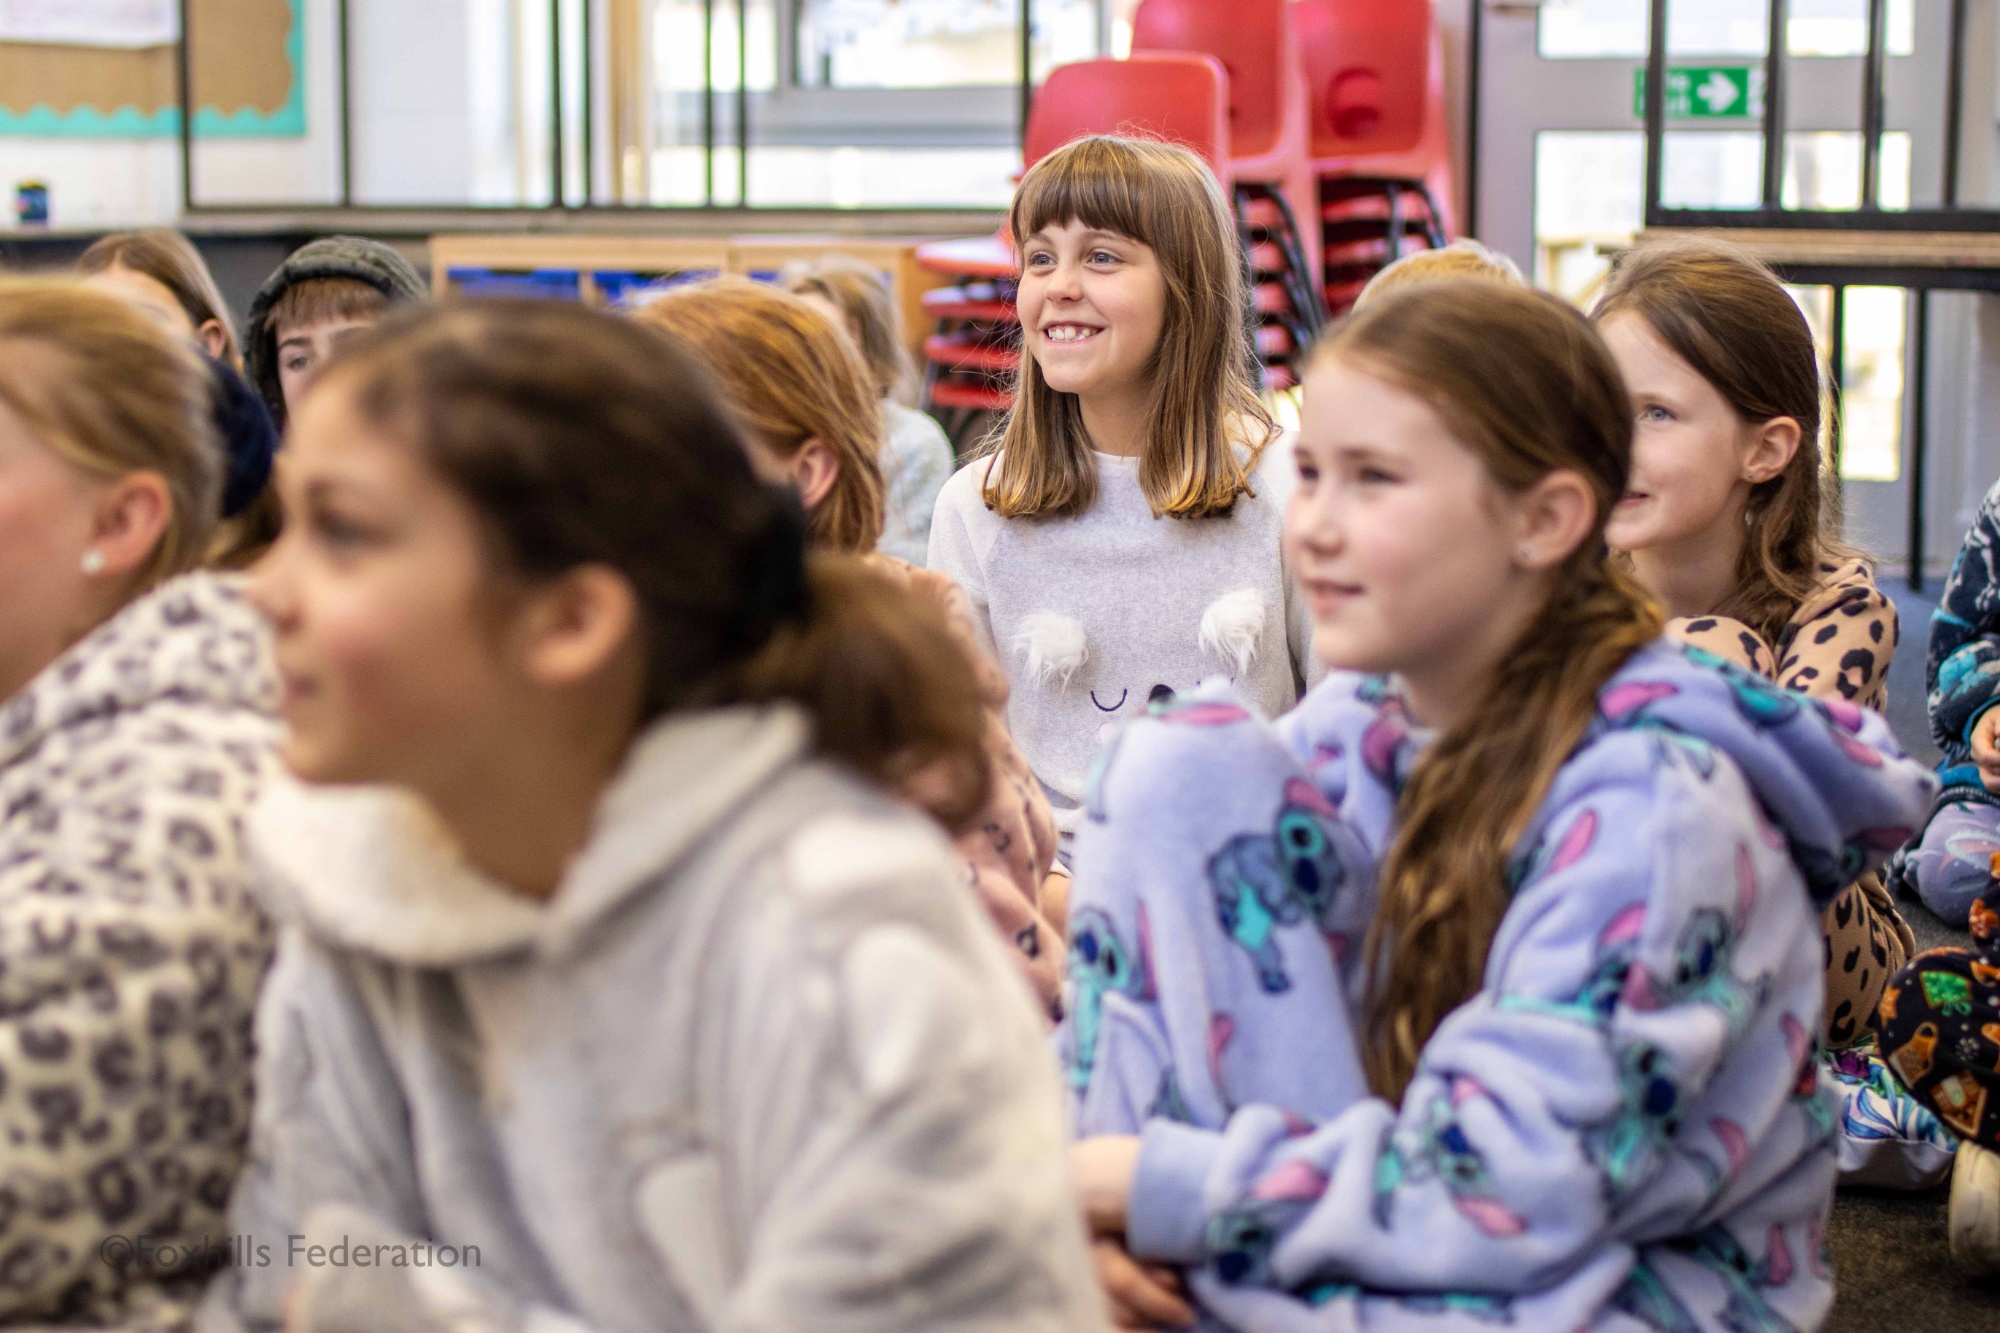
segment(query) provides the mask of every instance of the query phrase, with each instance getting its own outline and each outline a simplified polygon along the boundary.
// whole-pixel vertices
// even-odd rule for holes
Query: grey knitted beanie
[[[418,270],[395,249],[369,238],[342,235],[316,239],[293,253],[262,285],[249,307],[241,339],[245,354],[245,376],[257,387],[281,430],[287,418],[277,370],[275,332],[267,327],[269,313],[287,290],[304,281],[339,277],[363,282],[381,292],[392,305],[429,299],[429,286]]]

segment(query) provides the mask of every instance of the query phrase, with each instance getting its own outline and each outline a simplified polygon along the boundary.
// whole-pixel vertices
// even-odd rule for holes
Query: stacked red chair
[[[1290,0],[1143,0],[1133,18],[1133,54],[1169,51],[1201,53],[1217,58],[1228,74],[1229,134],[1227,162],[1216,173],[1230,190],[1251,269],[1257,353],[1265,369],[1265,387],[1282,390],[1297,383],[1300,359],[1322,325],[1319,232],[1299,225],[1317,213],[1316,177],[1312,164],[1307,82],[1297,54]]]
[[[1443,246],[1456,231],[1441,39],[1430,0],[1290,0],[1308,90],[1312,165],[1318,180],[1325,305],[1329,315],[1345,312],[1374,273],[1411,250]]]
[[[1086,133],[1116,133],[1167,140],[1190,148],[1221,173],[1228,142],[1226,75],[1217,60],[1200,54],[1152,53],[1125,60],[1090,60],[1056,68],[1036,94],[1024,141],[1024,164],[1030,166],[1063,144]],[[917,261],[928,269],[953,275],[959,282],[924,294],[924,305],[939,325],[925,343],[923,405],[941,420],[958,448],[985,415],[1012,407],[1011,383],[1018,368],[1021,331],[1014,305],[1018,260],[1006,238],[996,236],[943,242],[919,248]]]

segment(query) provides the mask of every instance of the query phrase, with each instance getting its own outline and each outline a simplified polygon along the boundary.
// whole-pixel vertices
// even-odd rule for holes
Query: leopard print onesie
[[[1856,558],[1822,565],[1820,586],[1796,610],[1774,648],[1740,621],[1716,616],[1678,619],[1668,624],[1669,633],[1777,681],[1780,686],[1806,694],[1840,698],[1880,712],[1886,707],[1888,671],[1899,640],[1899,619],[1893,603],[1876,587],[1868,561]],[[1827,908],[1822,921],[1827,947],[1825,1038],[1830,1047],[1844,1048],[1869,1038],[1868,1022],[1889,979],[1915,951],[1914,937],[1878,873],[1871,873],[1842,892]]]
[[[277,729],[264,628],[233,581],[199,573],[175,580],[133,602],[58,658],[0,709],[0,1323],[43,1321],[152,1330],[182,1328],[211,1251],[184,1258],[189,1243],[225,1244],[225,1206],[249,1130],[252,1013],[272,940],[250,891],[243,846],[243,819],[271,764]]]

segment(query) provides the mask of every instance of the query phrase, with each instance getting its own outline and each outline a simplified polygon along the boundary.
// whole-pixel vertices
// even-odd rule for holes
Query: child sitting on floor
[[[1460,280],[1394,292],[1341,326],[1309,365],[1285,551],[1314,609],[1316,652],[1334,673],[1273,729],[1229,689],[1200,690],[1129,724],[1100,768],[1077,851],[1064,1053],[1077,1111],[1077,1175],[1118,1322],[1162,1324],[1191,1313],[1143,1262],[1180,1272],[1206,1328],[1252,1333],[1313,1329],[1817,1328],[1833,1298],[1821,1248],[1834,1180],[1833,1103],[1815,1055],[1824,981],[1818,908],[1907,834],[1935,787],[1877,716],[1841,700],[1808,700],[1661,635],[1659,611],[1604,549],[1604,524],[1628,485],[1632,414],[1615,362],[1583,318],[1553,296]]]

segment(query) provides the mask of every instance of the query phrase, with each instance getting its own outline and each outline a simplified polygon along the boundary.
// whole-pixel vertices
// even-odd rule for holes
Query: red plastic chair
[[[1221,64],[1211,57],[1187,53],[1147,53],[1128,60],[1089,60],[1056,67],[1034,96],[1024,137],[1024,170],[1071,140],[1090,134],[1122,134],[1163,139],[1190,147],[1223,176],[1228,144],[1227,77]],[[921,247],[915,255],[920,266],[933,271],[972,278],[1011,278],[1019,264],[1004,236],[938,242]]]
[[[1055,68],[1035,96],[1023,141],[1026,167],[1078,137],[1105,132],[1167,140],[1188,147],[1221,174],[1228,156],[1227,76],[1217,59],[1197,53],[1146,53],[1129,60],[1091,60]],[[918,248],[919,265],[964,279],[959,285],[925,294],[925,306],[938,320],[937,332],[925,341],[923,401],[933,410],[947,414],[946,428],[957,442],[970,430],[980,412],[1003,410],[1012,403],[1007,387],[1018,364],[1019,329],[1011,298],[1019,261],[1004,235],[942,242]]]
[[[1291,0],[1308,90],[1313,167],[1319,180],[1325,290],[1329,309],[1337,312],[1350,304],[1370,275],[1411,247],[1443,245],[1455,232],[1455,210],[1441,40],[1431,0]]]
[[[1315,203],[1306,79],[1298,58],[1289,0],[1142,0],[1133,17],[1132,52],[1200,52],[1218,58],[1229,76],[1229,161],[1223,180],[1232,186],[1257,185],[1278,190],[1299,224],[1309,220]],[[1298,237],[1308,269],[1316,280],[1318,269],[1317,241],[1303,226]]]
[[[1056,67],[1034,95],[1023,145],[1024,170],[1075,138],[1093,134],[1114,134],[1174,141],[1199,155],[1225,180],[1231,164],[1230,81],[1222,61],[1195,51],[1135,51],[1129,60],[1088,60]]]

